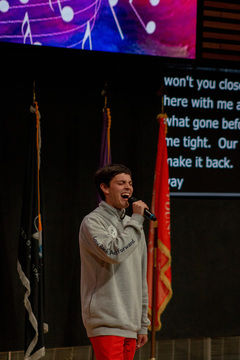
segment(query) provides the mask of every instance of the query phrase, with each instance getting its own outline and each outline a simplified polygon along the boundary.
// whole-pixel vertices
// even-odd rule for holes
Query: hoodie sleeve
[[[90,252],[102,260],[106,262],[115,264],[120,263],[126,259],[136,248],[140,244],[141,236],[143,229],[143,224],[144,218],[138,214],[133,214],[131,218],[124,224],[119,225],[119,221],[117,218],[115,222],[107,222],[105,218],[101,218],[93,214],[91,214],[84,218],[80,228],[80,240]]]
[[[151,323],[148,317],[148,294],[147,275],[147,250],[146,243],[145,239],[143,243],[142,260],[142,311],[141,328],[138,332],[138,334],[147,334],[148,332],[148,327]]]

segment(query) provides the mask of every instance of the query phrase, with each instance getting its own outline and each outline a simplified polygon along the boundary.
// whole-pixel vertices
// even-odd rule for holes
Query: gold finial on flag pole
[[[108,108],[107,107],[108,93],[107,82],[106,80],[104,88],[101,93],[102,96],[104,96],[104,109]]]

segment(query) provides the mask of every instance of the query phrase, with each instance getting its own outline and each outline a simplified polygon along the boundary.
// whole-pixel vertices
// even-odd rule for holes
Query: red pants
[[[127,338],[116,336],[98,336],[96,337],[92,337],[90,338],[94,351],[97,360],[133,360],[136,348],[136,339],[131,338]]]

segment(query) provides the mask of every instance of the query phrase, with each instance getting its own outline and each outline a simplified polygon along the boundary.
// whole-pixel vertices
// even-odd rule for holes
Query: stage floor
[[[162,340],[156,341],[156,350],[155,359],[158,360],[240,360],[240,336],[233,337],[203,338],[168,340]],[[91,346],[84,346],[80,347],[74,347],[62,348],[46,349],[46,355],[41,359],[46,360],[93,360],[94,358]],[[15,351],[13,352],[0,352],[0,360],[19,360],[23,359],[24,355],[22,351]],[[143,348],[136,353],[134,360],[148,360],[151,358],[150,349],[150,340]]]

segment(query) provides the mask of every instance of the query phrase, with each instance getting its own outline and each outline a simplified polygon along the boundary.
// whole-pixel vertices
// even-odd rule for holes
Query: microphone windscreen
[[[133,196],[128,199],[129,204],[132,204],[134,202],[139,201],[134,197]]]

